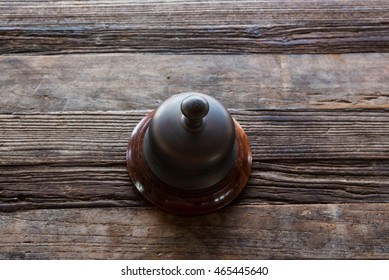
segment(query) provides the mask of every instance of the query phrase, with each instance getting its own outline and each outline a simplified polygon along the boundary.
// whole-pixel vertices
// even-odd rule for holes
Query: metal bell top
[[[175,188],[189,191],[194,190],[202,190],[214,185],[223,179],[233,166],[237,153],[235,142],[235,128],[233,119],[225,107],[212,97],[204,94],[190,92],[175,95],[166,100],[155,112],[146,131],[143,144],[145,160],[156,177]]]

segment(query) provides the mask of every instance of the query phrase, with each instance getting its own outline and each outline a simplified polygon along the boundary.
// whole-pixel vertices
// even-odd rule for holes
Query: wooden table
[[[190,259],[389,258],[389,6],[387,1],[328,1],[278,0],[248,1],[149,1],[133,0],[57,1],[29,0],[24,2],[0,0],[0,259]],[[213,95],[226,106],[247,132],[253,149],[253,170],[247,187],[235,202],[221,211],[206,216],[182,217],[166,214],[146,202],[136,191],[127,174],[125,157],[127,141],[134,126],[145,114],[173,94],[186,91],[197,91]]]

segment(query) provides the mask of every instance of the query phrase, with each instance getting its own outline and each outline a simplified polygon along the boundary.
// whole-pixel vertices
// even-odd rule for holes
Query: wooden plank
[[[92,1],[50,1],[42,0],[18,1],[0,0],[0,53],[48,53],[131,52],[212,53],[312,53],[385,52],[389,50],[389,8],[386,0],[365,1],[353,0],[341,1],[329,0],[325,1],[307,0],[288,1],[280,0],[248,1],[168,1],[164,0],[146,1],[141,0],[123,1],[96,0]]]
[[[356,111],[332,110],[317,110],[313,111],[234,111],[233,115],[240,123],[248,135],[253,151],[253,170],[248,186],[236,203],[242,204],[275,203],[324,203],[389,202],[389,114],[385,111],[374,110]],[[133,188],[126,170],[125,154],[127,142],[131,131],[139,120],[145,115],[145,111],[125,112],[75,112],[44,114],[0,114],[0,210],[7,211],[36,208],[127,206],[147,205]]]
[[[222,211],[205,216],[195,217],[187,217],[173,216],[154,209],[137,208],[37,210],[9,214],[5,213],[0,214],[0,234],[2,238],[0,245],[0,259],[7,259],[291,259],[389,259],[389,253],[389,204],[359,204],[341,205],[331,204],[327,205],[241,206],[229,207]]]
[[[197,91],[206,93],[215,97],[227,107],[237,109],[297,109],[376,108],[389,108],[389,54],[374,54],[310,55],[160,55],[122,54],[35,56],[0,56],[0,113],[27,112],[121,110],[153,109],[159,106],[161,102],[173,94],[188,91]]]

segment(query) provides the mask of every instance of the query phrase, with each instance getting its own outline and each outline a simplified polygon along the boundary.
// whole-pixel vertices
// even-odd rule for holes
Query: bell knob
[[[187,126],[191,128],[196,128],[200,127],[202,123],[202,119],[206,116],[209,110],[209,104],[205,98],[198,95],[192,95],[185,97],[181,103],[181,110],[182,114],[186,117],[184,119]]]

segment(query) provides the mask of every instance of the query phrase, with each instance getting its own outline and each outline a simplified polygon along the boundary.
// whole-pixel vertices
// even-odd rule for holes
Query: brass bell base
[[[138,124],[135,128],[128,142],[127,155],[127,166],[129,174],[135,186],[144,197],[153,204],[162,209],[171,213],[181,215],[199,215],[213,212],[227,205],[238,196],[246,184],[250,175],[252,162],[252,153],[247,136],[238,123],[234,119],[236,143],[238,148],[238,154],[233,166],[225,178],[216,184],[203,190],[191,191],[186,191],[172,187],[155,176],[146,162],[143,150],[144,137],[150,121],[154,114],[155,110],[146,115]]]

